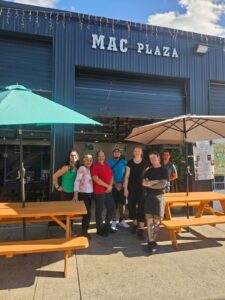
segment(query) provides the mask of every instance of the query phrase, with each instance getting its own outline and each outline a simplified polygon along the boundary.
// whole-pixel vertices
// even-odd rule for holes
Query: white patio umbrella
[[[184,115],[170,119],[139,127],[134,128],[129,136],[124,140],[129,141],[136,142],[147,145],[154,144],[185,144],[185,155],[187,175],[186,178],[186,191],[188,196],[189,188],[188,154],[187,147],[187,143],[192,143],[203,140],[208,140],[220,138],[225,138],[225,116],[212,116],[208,115],[204,116],[196,115]]]

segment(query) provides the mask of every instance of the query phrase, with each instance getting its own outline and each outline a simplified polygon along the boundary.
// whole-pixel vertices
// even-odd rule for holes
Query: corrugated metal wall
[[[174,116],[184,114],[185,97],[184,96],[184,86],[183,82],[175,81],[170,79],[150,78],[143,77],[139,75],[135,76],[130,76],[123,74],[113,74],[96,71],[87,71],[78,70],[76,74],[75,96],[77,109],[85,114],[96,116],[106,116],[111,117],[115,116],[119,117],[150,118],[165,118]]]
[[[0,30],[6,32],[32,36],[33,40],[37,37],[49,37],[53,42],[53,59],[52,63],[53,81],[53,96],[56,101],[76,109],[79,101],[76,105],[75,88],[78,83],[75,77],[75,68],[81,66],[86,68],[120,72],[130,74],[134,73],[138,76],[163,77],[182,80],[188,82],[188,105],[190,113],[201,114],[208,114],[217,110],[216,102],[211,102],[209,107],[209,81],[216,81],[225,82],[225,63],[224,40],[208,36],[169,29],[112,20],[75,14],[65,18],[61,17],[57,19],[57,11],[50,16],[50,10],[27,5],[18,4],[0,0],[0,7],[5,7],[0,16]],[[96,49],[92,49],[92,34],[101,34],[105,36],[105,46],[107,46],[109,36],[116,36],[118,47],[120,38],[127,38],[128,48],[127,53]],[[56,130],[56,152],[58,156],[57,160],[63,162],[61,151],[71,147],[73,139],[73,127]],[[167,46],[176,49],[180,58],[175,58],[152,55],[148,55],[143,52],[137,53],[137,42],[149,44],[151,48]],[[209,45],[209,49],[205,55],[198,55],[195,50],[198,43]],[[46,19],[44,13],[36,14],[37,10],[44,11],[48,14]],[[169,100],[165,99],[161,105],[166,107]],[[167,117],[172,116],[169,109],[167,114],[163,115]],[[22,20],[22,10],[25,10],[25,16]],[[29,10],[35,11],[30,16]],[[15,14],[18,7],[19,15]],[[42,60],[37,57],[37,62]],[[177,114],[178,110],[173,113]]]

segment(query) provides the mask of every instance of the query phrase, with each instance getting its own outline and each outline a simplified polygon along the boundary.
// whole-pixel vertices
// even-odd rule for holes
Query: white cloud
[[[179,4],[184,10],[185,8],[185,13],[183,13],[172,11],[148,16],[148,24],[178,29],[182,30],[195,32],[212,35],[221,36],[225,36],[225,27],[219,26],[219,22],[224,15],[225,7],[225,0],[179,0]]]
[[[56,5],[59,0],[13,0],[13,2],[21,3],[24,4],[28,4],[37,6],[48,7],[52,7],[52,8],[56,6]]]

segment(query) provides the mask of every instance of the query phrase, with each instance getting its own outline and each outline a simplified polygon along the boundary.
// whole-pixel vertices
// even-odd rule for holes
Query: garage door
[[[5,86],[13,84],[21,84],[31,89],[50,91],[52,90],[52,50],[51,45],[48,41],[31,40],[20,37],[7,37],[0,34],[0,86]]]
[[[75,77],[75,97],[76,109],[82,113],[94,116],[111,116],[150,118],[165,118],[177,116],[184,113],[184,105],[185,101],[184,92],[184,82],[167,79],[149,78],[148,77],[132,76],[123,74],[113,74],[96,71],[78,70]]]
[[[210,92],[209,109],[209,113],[212,115],[225,115],[225,82],[224,84],[220,83],[210,83]]]

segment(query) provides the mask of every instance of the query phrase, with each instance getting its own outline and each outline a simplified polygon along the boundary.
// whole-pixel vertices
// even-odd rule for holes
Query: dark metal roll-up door
[[[112,117],[110,116],[149,118],[165,118],[172,117],[183,114],[185,101],[184,92],[184,82],[180,81],[175,81],[168,79],[149,78],[145,77],[106,73],[96,72],[90,72],[82,70],[76,72],[75,87],[76,92],[75,97],[76,109],[82,113],[90,115]]]
[[[32,39],[32,40],[22,37],[6,36],[0,34],[0,86],[5,86],[15,84],[20,84],[25,86],[31,89],[39,90],[52,91],[52,52],[51,43],[48,41],[44,41]]]
[[[210,83],[210,92],[209,109],[209,113],[212,115],[225,115],[225,82],[224,84],[220,83]]]

